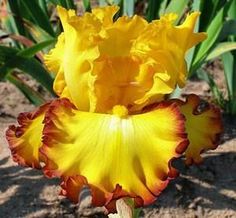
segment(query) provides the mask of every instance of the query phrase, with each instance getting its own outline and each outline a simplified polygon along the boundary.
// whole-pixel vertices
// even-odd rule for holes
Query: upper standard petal
[[[115,20],[113,20],[118,8],[114,6],[94,9],[91,13],[86,13],[82,16],[77,16],[74,10],[68,11],[58,6],[58,11],[64,31],[58,40],[56,47],[45,57],[48,68],[57,73],[56,79],[54,83],[54,89],[59,96],[67,97],[79,110],[86,111],[104,113],[109,113],[115,105],[120,104],[125,105],[129,111],[137,112],[147,105],[161,101],[176,88],[176,85],[183,86],[186,79],[187,69],[185,59],[185,54],[188,49],[205,39],[206,35],[203,33],[194,33],[194,27],[199,13],[193,13],[188,16],[183,24],[174,27],[175,14],[169,14],[162,17],[149,23],[141,17],[136,15],[132,17],[123,16]]]

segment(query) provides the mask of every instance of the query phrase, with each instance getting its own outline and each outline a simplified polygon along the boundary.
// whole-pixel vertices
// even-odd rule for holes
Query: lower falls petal
[[[169,179],[176,176],[176,170],[171,167],[171,160],[180,156],[185,150],[188,144],[184,126],[185,120],[176,104],[169,104],[163,103],[158,105],[151,111],[135,115],[129,115],[122,117],[112,114],[104,114],[84,112],[76,110],[74,106],[66,99],[59,99],[52,103],[45,117],[45,126],[43,132],[43,145],[40,150],[46,157],[44,172],[48,177],[57,176],[62,177],[63,181],[62,186],[62,193],[71,199],[72,201],[77,202],[79,193],[84,185],[88,185],[92,193],[94,205],[99,206],[105,205],[108,209],[114,200],[126,196],[134,198],[137,206],[147,205],[154,201],[168,183]]]
[[[136,207],[151,204],[167,185],[169,180],[176,176],[176,170],[171,167],[171,161],[185,151],[186,164],[199,163],[203,160],[200,155],[203,151],[216,148],[219,141],[219,136],[223,129],[219,110],[211,105],[206,106],[203,110],[199,110],[201,104],[199,97],[195,95],[188,95],[186,102],[174,100],[148,106],[143,109],[142,114],[119,116],[119,111],[112,114],[103,114],[78,111],[67,99],[58,99],[49,104],[44,105],[34,112],[20,114],[18,118],[19,126],[10,126],[6,132],[7,139],[12,153],[13,159],[21,165],[37,168],[41,168],[41,162],[45,163],[44,172],[48,177],[57,176],[62,177],[62,194],[77,203],[79,193],[84,186],[89,186],[93,199],[93,204],[99,206],[105,205],[109,211],[113,211],[116,200],[123,197],[129,197],[134,198]]]
[[[220,142],[220,135],[223,131],[223,127],[220,110],[214,106],[210,104],[206,105],[202,110],[201,107],[201,99],[196,95],[192,94],[187,97],[186,102],[184,102],[179,100],[175,101],[176,103],[180,105],[180,109],[182,113],[186,118],[186,122],[185,126],[189,141],[189,145],[186,151],[185,150],[186,164],[189,165],[195,163],[197,164],[202,162],[201,153],[207,150],[214,149],[217,147]]]
[[[39,152],[39,149],[42,145],[42,138],[43,122],[45,113],[49,106],[49,104],[45,104],[37,109],[37,110],[33,112],[29,112],[21,113],[18,117],[18,122],[19,126],[12,125],[8,128],[6,132],[6,136],[12,155],[14,161],[23,166],[27,166],[40,169],[41,167],[40,163],[43,158]]]

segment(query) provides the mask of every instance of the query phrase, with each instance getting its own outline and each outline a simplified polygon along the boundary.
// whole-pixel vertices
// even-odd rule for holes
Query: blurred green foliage
[[[114,4],[119,5],[121,9],[118,16],[123,15],[131,16],[136,13],[138,13],[145,17],[150,23],[153,19],[157,19],[163,14],[173,12],[178,14],[178,18],[176,24],[180,24],[188,12],[194,11],[201,11],[201,15],[195,30],[200,32],[203,31],[207,32],[208,38],[202,43],[190,50],[187,55],[187,61],[189,73],[189,78],[196,77],[207,81],[211,88],[215,100],[227,113],[236,114],[236,36],[236,0],[96,0],[98,1],[83,0],[1,0],[0,17],[3,33],[1,33],[0,40],[5,42],[0,45],[0,79],[9,81],[19,88],[32,103],[39,105],[45,101],[43,97],[24,82],[16,71],[16,69],[22,73],[26,73],[30,75],[51,93],[53,94],[52,84],[53,79],[50,73],[44,68],[42,55],[47,52],[53,47],[59,34],[62,30],[60,23],[57,18],[55,12],[55,6],[60,5],[68,9],[77,9],[79,4],[83,6],[85,11],[90,11],[94,5],[104,6]],[[202,68],[204,64],[217,58],[221,58],[224,68],[224,73],[227,86],[227,91],[228,97],[225,98],[217,86],[212,76]],[[181,90],[177,88],[174,96],[179,95]],[[6,39],[8,39],[9,44],[6,44]]]
[[[39,105],[45,102],[44,98],[36,91],[26,83],[22,79],[16,71],[18,72],[29,74],[51,93],[54,94],[52,87],[53,79],[44,67],[42,63],[43,61],[43,52],[46,52],[55,44],[57,35],[57,26],[52,24],[50,17],[50,12],[46,1],[42,0],[5,0],[1,2],[1,25],[2,29],[1,36],[1,41],[5,41],[0,46],[0,79],[9,81],[19,88],[22,92],[30,101],[36,105]]]

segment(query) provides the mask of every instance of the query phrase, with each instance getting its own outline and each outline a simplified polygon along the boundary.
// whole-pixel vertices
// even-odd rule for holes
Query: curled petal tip
[[[43,157],[39,154],[39,149],[42,145],[41,141],[43,125],[43,121],[44,115],[50,104],[45,104],[35,111],[33,112],[21,113],[18,117],[18,126],[12,125],[7,129],[6,134],[6,138],[8,142],[14,161],[23,166],[28,166],[34,168],[40,169],[41,167],[40,161],[43,161]]]
[[[186,131],[188,135],[189,145],[185,153],[186,159],[186,164],[189,165],[194,163],[198,164],[202,163],[203,159],[202,159],[201,155],[204,151],[211,150],[216,148],[220,142],[219,138],[223,131],[223,127],[221,115],[220,110],[216,107],[210,104],[206,105],[203,109],[201,106],[201,99],[196,95],[192,94],[187,97],[186,102],[176,101],[176,103],[180,105],[180,109],[186,118]]]

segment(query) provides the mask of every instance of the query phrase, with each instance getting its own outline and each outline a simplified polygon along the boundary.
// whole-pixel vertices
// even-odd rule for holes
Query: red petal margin
[[[49,108],[45,114],[45,117],[43,123],[44,123],[43,136],[43,145],[40,149],[40,153],[45,157],[45,161],[46,165],[43,169],[45,175],[50,178],[53,177],[61,177],[61,173],[56,170],[57,166],[51,161],[47,157],[45,150],[45,146],[49,147],[55,144],[53,138],[62,139],[66,136],[64,135],[63,135],[57,131],[57,127],[55,125],[53,121],[54,120],[56,119],[55,112],[58,108],[63,107],[64,110],[72,112],[71,111],[71,109],[76,109],[76,107],[66,98],[60,98],[56,100],[55,100],[51,103]]]
[[[78,203],[79,199],[79,195],[83,187],[89,187],[91,192],[92,198],[92,204],[95,206],[102,207],[100,206],[105,206],[109,213],[113,213],[116,212],[116,200],[120,199],[121,198],[126,198],[126,197],[134,199],[135,207],[142,207],[144,204],[143,200],[141,197],[133,195],[124,191],[121,186],[117,184],[113,192],[108,194],[105,194],[105,192],[96,187],[91,184],[88,184],[87,180],[85,177],[78,175],[79,176],[74,176],[66,178],[64,178],[64,180],[61,184],[62,191],[61,192],[62,195],[68,197],[72,202],[77,203]],[[166,186],[162,188],[164,189]],[[152,202],[149,203],[153,203],[153,200]]]
[[[185,129],[185,117],[180,113],[179,106],[175,103],[166,101],[152,107],[150,109],[155,109],[167,107],[171,107],[176,114],[177,119],[182,120],[182,125],[179,126],[179,135],[182,140],[176,148],[176,156],[169,161],[169,171],[167,175],[163,175],[163,183],[161,187],[159,186],[153,189],[154,191],[149,190],[153,197],[148,196],[148,198],[145,196],[138,196],[134,193],[128,193],[118,184],[114,188],[113,192],[108,192],[100,189],[89,183],[86,178],[82,175],[63,176],[58,170],[54,162],[47,158],[45,162],[44,172],[46,176],[50,177],[54,177],[54,176],[62,178],[61,188],[62,188],[61,194],[69,198],[73,203],[78,203],[81,190],[84,186],[88,187],[90,189],[92,196],[92,204],[95,206],[105,206],[109,212],[116,212],[115,204],[116,200],[121,198],[128,197],[133,198],[136,207],[141,207],[144,205],[148,205],[154,202],[161,193],[166,187],[168,185],[169,181],[178,176],[178,171],[171,166],[173,159],[180,157],[187,148],[189,143]],[[45,124],[43,132],[43,146],[39,149],[46,157],[46,148],[52,146],[54,143],[54,139],[59,137],[62,139],[64,138],[63,134],[58,131],[54,123],[54,119],[56,118],[56,112],[61,107],[69,113],[73,113],[71,109],[75,109],[74,105],[70,103],[68,99],[64,98],[65,99],[59,99],[53,102],[52,103],[46,113],[44,122]],[[145,110],[148,111],[148,108]]]
[[[217,148],[219,144],[221,135],[223,131],[223,124],[220,109],[215,106],[211,104],[204,104],[202,108],[201,105],[201,100],[198,96],[194,94],[189,94],[184,102],[178,99],[169,100],[176,103],[180,106],[182,114],[186,116],[186,120],[191,119],[191,118],[196,120],[196,122],[198,118],[200,123],[200,120],[201,116],[205,116],[207,123],[212,127],[206,127],[202,126],[202,130],[201,130],[204,134],[204,129],[206,133],[204,136],[203,133],[201,138],[206,137],[205,144],[199,144],[200,149],[198,149],[198,152],[194,152],[190,151],[193,149],[191,139],[189,139],[190,143],[188,148],[185,153],[186,159],[185,163],[188,165],[195,164],[199,164],[203,161],[201,156],[199,155],[202,153],[208,150],[213,150]],[[191,117],[187,117],[189,116],[184,109],[185,106],[190,106],[192,111],[190,116],[193,116]],[[188,128],[186,133],[191,134],[189,133],[188,132]]]
[[[13,159],[13,161],[17,162],[19,165],[23,166],[27,166],[38,169],[41,169],[40,163],[40,159],[41,157],[39,153],[39,159],[36,158],[31,155],[30,155],[28,147],[27,142],[24,143],[24,142],[21,137],[22,137],[30,125],[34,120],[36,118],[43,113],[45,113],[48,108],[50,104],[50,102],[39,107],[36,111],[20,113],[17,119],[17,121],[19,125],[17,126],[13,125],[9,126],[7,130],[6,131],[6,136]],[[32,137],[36,137],[33,134],[32,132]]]

